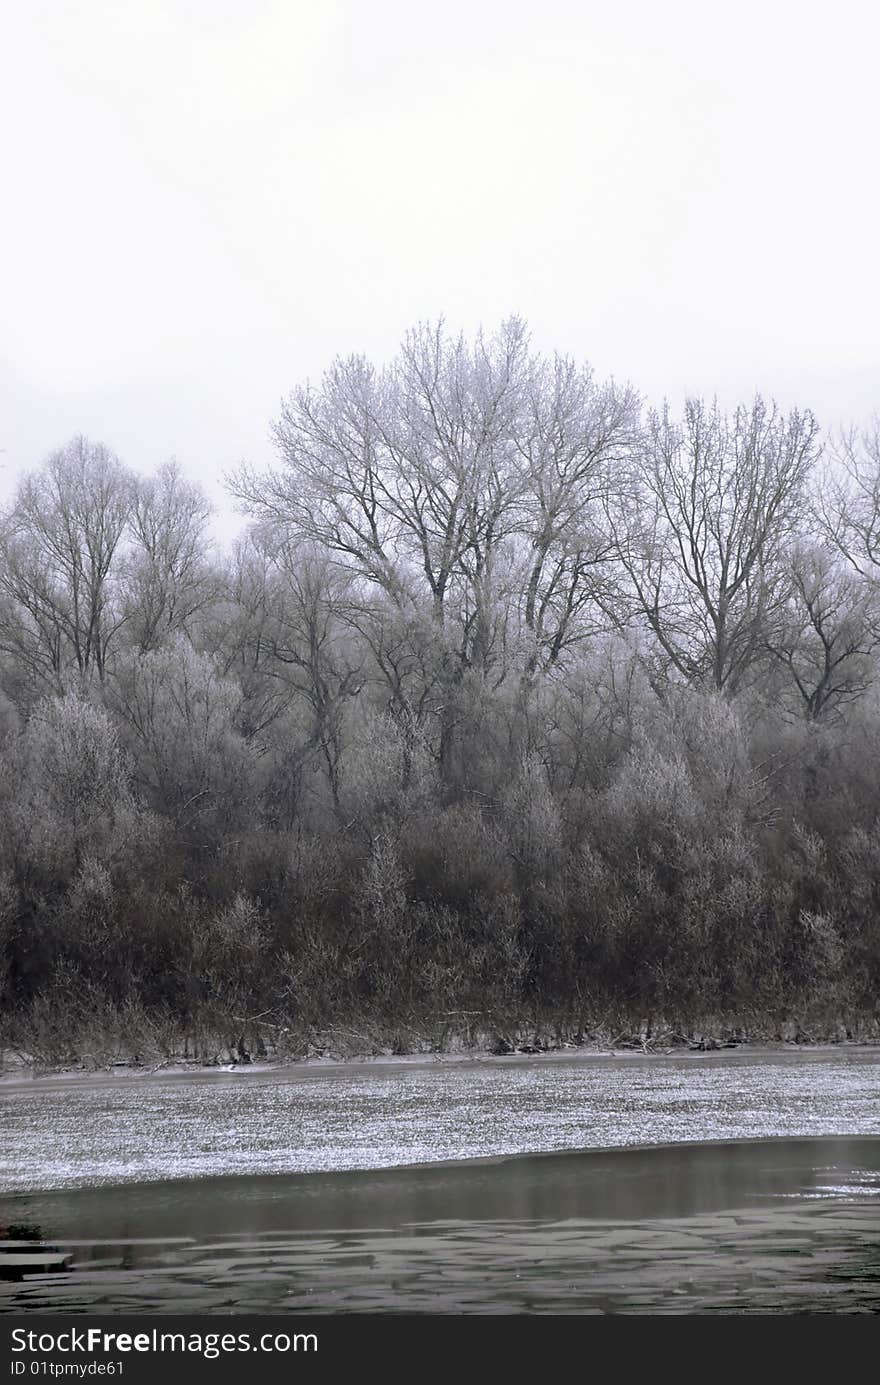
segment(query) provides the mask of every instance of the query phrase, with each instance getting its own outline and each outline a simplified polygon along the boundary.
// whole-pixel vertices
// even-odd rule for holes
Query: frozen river
[[[854,1049],[764,1054],[726,1053],[614,1058],[567,1054],[540,1057],[288,1068],[176,1075],[104,1076],[37,1081],[0,1087],[0,1193],[238,1174],[276,1174],[376,1168],[512,1154],[778,1137],[880,1134],[880,1052]]]
[[[255,1070],[186,1075],[71,1078],[5,1085],[0,1091],[0,1310],[19,1312],[296,1312],[520,1313],[877,1312],[880,1307],[880,1053],[855,1050],[611,1058],[581,1055]],[[14,1275],[13,1256],[47,1249],[65,1260],[66,1271]]]

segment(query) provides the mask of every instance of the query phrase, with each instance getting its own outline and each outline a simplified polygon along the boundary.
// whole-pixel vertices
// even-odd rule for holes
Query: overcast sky
[[[809,403],[825,423],[863,419],[880,406],[880,317],[877,60],[880,20],[867,0],[714,3],[710,0],[441,0],[0,0],[0,497],[11,495],[15,478],[77,432],[105,441],[130,465],[146,471],[172,455],[219,500],[221,474],[241,460],[270,461],[267,430],[283,394],[304,377],[317,378],[335,353],[390,357],[409,324],[444,313],[451,327],[492,326],[513,311],[526,317],[538,346],[566,350],[658,397],[716,391],[726,404],[759,389],[787,403]]]

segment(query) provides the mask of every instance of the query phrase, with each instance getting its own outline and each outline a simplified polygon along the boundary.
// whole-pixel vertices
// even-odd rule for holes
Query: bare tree
[[[785,668],[808,720],[826,719],[869,689],[876,672],[875,654],[880,646],[880,609],[875,588],[857,573],[841,565],[831,552],[820,545],[797,544],[789,558],[790,593],[770,647]]]
[[[128,637],[144,653],[155,648],[176,631],[188,631],[193,617],[218,595],[218,577],[209,564],[207,549],[207,530],[212,508],[200,489],[184,479],[175,461],[161,467],[155,477],[139,478],[133,488],[130,521],[131,549],[126,566]]]
[[[384,485],[378,416],[383,407],[383,383],[374,368],[361,357],[335,361],[317,389],[307,385],[295,390],[283,404],[281,418],[271,429],[282,467],[259,474],[246,467],[229,479],[230,490],[259,522],[286,525],[292,533],[320,544],[344,566],[387,591],[398,592],[393,549],[394,531]]]
[[[323,768],[334,807],[338,807],[338,764],[342,749],[343,716],[348,702],[359,693],[364,682],[362,667],[367,652],[356,641],[349,615],[360,604],[351,600],[352,577],[330,561],[328,553],[292,540],[283,525],[265,525],[252,531],[236,548],[223,610],[210,624],[211,641],[223,663],[224,672],[237,680],[243,694],[239,720],[242,732],[276,762],[271,797],[284,799],[284,813],[289,820],[299,799],[305,770]]]
[[[348,702],[359,693],[363,684],[363,655],[354,642],[348,616],[353,607],[350,578],[331,565],[325,552],[304,552],[300,545],[291,546],[281,532],[263,538],[272,564],[271,619],[266,632],[266,671],[295,695],[297,702],[308,709],[306,737],[296,752],[300,764],[317,755],[325,768],[334,808],[339,811],[339,766],[343,745],[343,715]]]
[[[787,594],[784,549],[803,514],[805,485],[818,455],[817,424],[809,412],[784,415],[758,397],[749,409],[740,407],[730,417],[700,399],[688,399],[681,424],[671,418],[668,407],[650,417],[641,465],[609,491],[606,513],[616,556],[624,580],[621,591],[631,616],[646,624],[656,642],[663,666],[688,682],[734,695],[765,652],[767,626]]]
[[[281,470],[259,475],[245,469],[232,479],[232,491],[257,518],[284,521],[294,532],[318,543],[361,578],[403,605],[429,600],[437,625],[445,622],[450,598],[469,588],[472,605],[482,611],[496,551],[506,532],[504,518],[515,502],[511,418],[518,405],[517,383],[526,355],[525,327],[515,319],[489,341],[480,336],[472,349],[462,338],[450,339],[441,326],[423,325],[408,334],[396,362],[381,372],[359,357],[336,361],[317,390],[306,386],[292,392],[272,432],[282,461]],[[473,622],[472,640],[480,646],[479,618]]]
[[[233,492],[259,520],[285,524],[293,540],[318,545],[360,585],[366,607],[378,594],[412,618],[425,609],[442,639],[445,656],[445,691],[441,700],[440,757],[445,760],[454,725],[456,692],[469,668],[485,674],[505,658],[506,612],[497,599],[511,569],[505,546],[521,519],[517,508],[524,478],[514,439],[527,361],[525,325],[514,318],[490,339],[479,334],[473,346],[448,336],[442,325],[423,325],[408,333],[396,361],[380,372],[360,357],[336,362],[317,389],[304,387],[291,394],[273,431],[282,464],[279,470],[260,476],[245,470],[231,480]]]
[[[527,542],[522,620],[535,646],[528,662],[532,671],[540,664],[554,665],[568,647],[607,624],[603,616],[603,595],[607,598],[608,560],[613,551],[600,503],[617,470],[631,466],[633,449],[639,437],[640,401],[633,388],[597,383],[589,367],[579,367],[570,359],[557,356],[552,361],[538,360],[532,364],[518,446],[524,462],[523,525]]]
[[[825,476],[820,498],[820,513],[826,535],[856,571],[880,582],[880,415],[876,415],[868,428],[860,432],[853,429],[841,433],[831,446],[831,464]]]
[[[262,737],[268,728],[284,716],[291,704],[292,692],[266,672],[271,656],[274,617],[273,576],[271,559],[255,534],[248,534],[236,544],[226,569],[221,600],[206,613],[202,635],[205,645],[219,661],[225,676],[235,679],[243,691],[242,718],[248,736]]]
[[[352,578],[359,599],[358,628],[373,650],[375,672],[388,683],[390,711],[424,728],[426,714],[436,718],[438,756],[448,764],[453,740],[481,688],[499,689],[515,670],[528,676],[559,661],[569,648],[606,623],[600,599],[608,580],[609,543],[597,501],[638,435],[639,400],[631,388],[597,384],[590,370],[558,356],[549,362],[531,352],[524,322],[513,317],[491,336],[452,337],[441,324],[422,324],[407,334],[396,358],[381,371],[359,356],[336,361],[317,388],[305,386],[290,394],[272,431],[281,465],[265,475],[244,469],[230,481],[233,492],[260,522],[283,525],[292,543],[315,545]]]
[[[110,646],[126,615],[120,605],[114,564],[132,509],[133,477],[106,447],[80,436],[51,456],[42,469],[24,479],[0,532],[0,598],[0,642],[38,678],[60,691],[68,668],[82,678],[94,672],[103,680]]]

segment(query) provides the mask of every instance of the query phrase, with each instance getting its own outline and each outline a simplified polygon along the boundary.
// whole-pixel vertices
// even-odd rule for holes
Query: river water
[[[17,1311],[403,1312],[876,1312],[880,1306],[880,1053],[855,1049],[763,1055],[735,1053],[616,1059],[574,1055],[116,1078],[60,1079],[0,1087],[0,1223],[71,1258],[66,1272],[0,1280],[0,1308]]]

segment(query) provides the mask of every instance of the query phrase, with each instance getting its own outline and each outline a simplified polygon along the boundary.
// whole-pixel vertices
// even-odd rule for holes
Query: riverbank
[[[680,1044],[661,1047],[650,1042],[619,1047],[565,1044],[553,1049],[516,1048],[505,1054],[485,1047],[441,1053],[374,1053],[342,1057],[320,1052],[293,1059],[282,1057],[242,1060],[231,1057],[226,1061],[213,1063],[173,1058],[154,1064],[112,1063],[103,1068],[76,1064],[55,1068],[42,1067],[17,1054],[0,1052],[0,1090],[74,1082],[83,1083],[132,1079],[213,1076],[232,1073],[297,1077],[309,1072],[363,1072],[371,1070],[422,1068],[488,1063],[500,1067],[530,1059],[545,1062],[579,1059],[590,1062],[611,1062],[650,1058],[721,1058],[733,1054],[758,1058],[786,1054],[816,1055],[849,1052],[880,1055],[880,1043],[849,1040],[810,1042],[770,1040],[740,1043]]]

